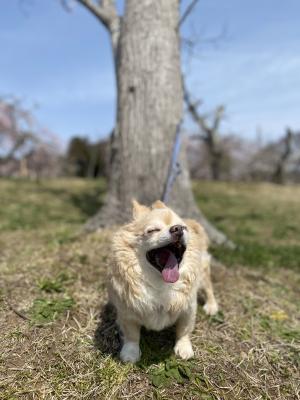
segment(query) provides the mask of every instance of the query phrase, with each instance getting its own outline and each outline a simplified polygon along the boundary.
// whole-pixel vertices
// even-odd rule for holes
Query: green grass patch
[[[29,309],[28,314],[32,323],[37,325],[41,325],[46,324],[52,322],[56,319],[63,313],[71,308],[74,304],[74,300],[70,297],[65,297],[61,298],[51,299],[41,298],[35,299],[31,308]]]
[[[292,327],[285,321],[289,318],[283,313],[279,313],[279,312],[272,315],[264,315],[260,316],[260,326],[267,332],[273,336],[281,338],[288,342],[295,342],[293,341],[300,342],[300,330]]]
[[[222,310],[220,310],[214,315],[209,317],[209,321],[213,324],[223,324],[225,322],[225,318],[224,314]]]
[[[245,265],[256,268],[270,269],[276,267],[282,267],[296,269],[300,269],[300,246],[296,245],[269,245],[251,241],[246,242],[240,239],[235,241],[237,248],[233,250],[227,248],[221,247],[212,248],[211,251],[214,256],[228,266],[236,265]]]
[[[31,230],[52,225],[75,226],[84,223],[89,216],[92,216],[101,207],[103,195],[105,190],[105,182],[101,180],[60,179],[47,181],[42,180],[38,182],[29,180],[11,179],[0,179],[1,202],[0,215],[0,231],[25,230]]]
[[[65,283],[69,281],[70,279],[69,275],[65,273],[60,273],[54,279],[48,278],[44,278],[39,281],[38,284],[39,289],[48,293],[59,293],[64,291],[65,289]]]
[[[151,369],[149,375],[150,379],[153,386],[160,388],[168,386],[175,383],[182,384],[193,379],[193,374],[191,370],[191,363],[177,360],[174,357],[167,360],[158,367]]]
[[[194,182],[194,188],[196,199],[200,207],[207,216],[216,226],[227,234],[229,238],[235,242],[238,248],[234,251],[220,247],[212,250],[213,254],[227,265],[243,265],[253,267],[271,268],[278,267],[300,269],[300,201],[300,186],[282,186],[267,184],[208,182]]]

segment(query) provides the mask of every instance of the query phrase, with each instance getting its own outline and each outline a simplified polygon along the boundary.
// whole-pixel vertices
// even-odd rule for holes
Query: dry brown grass
[[[24,399],[177,399],[280,400],[299,399],[300,336],[299,317],[300,301],[299,290],[300,282],[299,273],[294,269],[274,268],[267,271],[239,266],[214,268],[215,291],[223,312],[213,318],[206,317],[199,304],[197,323],[192,339],[196,354],[195,359],[185,365],[192,374],[188,377],[182,378],[174,375],[169,379],[164,379],[169,363],[180,369],[181,363],[172,357],[173,334],[172,329],[162,333],[144,332],[142,341],[143,359],[138,366],[124,365],[118,361],[119,338],[114,319],[114,311],[108,307],[105,286],[106,270],[109,266],[109,243],[111,232],[107,230],[82,237],[72,238],[72,234],[80,226],[79,221],[72,225],[68,225],[68,235],[62,234],[67,226],[63,222],[64,207],[61,225],[55,226],[46,224],[39,229],[21,230],[3,230],[0,234],[0,297],[0,399]],[[64,298],[72,298],[75,305],[56,313],[41,323],[32,307],[35,301],[40,298],[47,304],[59,304]],[[154,386],[153,376],[163,377],[159,387]]]

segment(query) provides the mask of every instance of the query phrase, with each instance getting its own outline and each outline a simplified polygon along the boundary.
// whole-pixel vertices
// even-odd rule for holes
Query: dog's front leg
[[[118,321],[121,330],[123,335],[123,345],[120,353],[120,357],[123,362],[129,362],[134,363],[140,360],[141,352],[139,347],[140,335],[140,328],[141,328],[139,324],[132,320],[127,319],[123,319]]]
[[[188,309],[181,313],[177,321],[176,326],[176,341],[174,349],[176,355],[177,355],[183,359],[191,359],[194,355],[189,335],[193,331],[195,323],[196,312],[197,304],[196,295],[193,302]]]
[[[205,270],[203,278],[203,283],[202,283],[204,291],[206,295],[206,301],[203,308],[206,314],[209,315],[215,315],[218,311],[218,304],[216,300],[214,295],[213,288],[210,275],[210,267],[208,264],[208,268]]]

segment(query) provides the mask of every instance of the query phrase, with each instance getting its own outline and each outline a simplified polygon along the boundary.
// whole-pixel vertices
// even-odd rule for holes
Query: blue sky
[[[256,137],[256,131],[260,130],[265,141],[275,139],[281,135],[287,125],[300,130],[300,2],[296,0],[253,0],[248,2],[239,0],[201,0],[183,28],[183,36],[193,35],[199,38],[196,54],[192,57],[185,52],[182,58],[184,70],[194,97],[203,100],[203,113],[221,104],[226,105],[226,118],[222,127],[222,132],[233,132],[249,139]],[[88,136],[93,140],[107,135],[113,127],[115,111],[115,86],[109,41],[106,32],[96,19],[76,3],[71,14],[63,10],[58,0],[11,0],[2,3],[0,18],[0,45],[2,50],[0,60],[0,95],[12,94],[22,99],[27,107],[32,107],[40,123],[59,135],[64,146],[70,137],[78,134]],[[223,32],[215,46],[205,39],[218,37]],[[188,121],[187,126],[191,131],[196,128]],[[183,0],[183,8],[189,1]]]

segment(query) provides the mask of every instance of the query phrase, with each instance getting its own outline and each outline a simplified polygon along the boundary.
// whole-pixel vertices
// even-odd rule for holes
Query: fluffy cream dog
[[[109,275],[109,293],[110,299],[117,309],[118,323],[123,334],[124,343],[120,355],[121,360],[125,362],[137,362],[141,355],[139,344],[141,326],[159,331],[176,323],[176,341],[174,350],[177,355],[184,359],[190,358],[194,355],[189,335],[194,328],[197,304],[197,290],[203,288],[206,294],[205,312],[211,315],[217,312],[218,306],[214,296],[210,276],[210,257],[207,251],[208,241],[203,229],[198,223],[192,220],[183,220],[163,203],[157,200],[149,209],[133,200],[133,221],[119,229],[113,238],[113,261]]]

